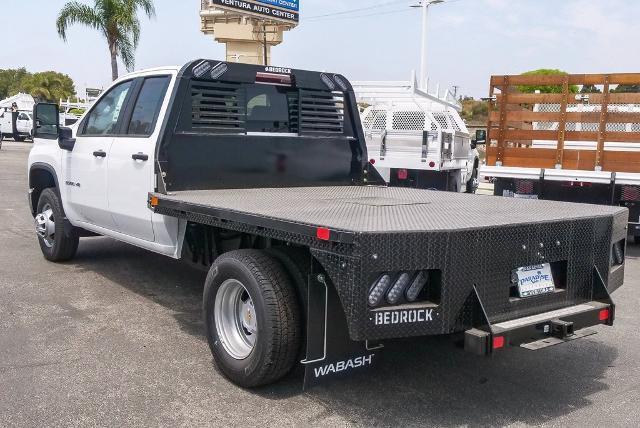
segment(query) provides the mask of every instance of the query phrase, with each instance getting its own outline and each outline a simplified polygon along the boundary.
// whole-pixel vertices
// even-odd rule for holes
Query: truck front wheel
[[[203,303],[205,329],[208,342],[217,365],[224,375],[239,386],[250,388],[272,383],[284,377],[294,366],[301,346],[301,313],[295,289],[281,263],[274,257],[264,252],[255,250],[240,250],[227,253],[219,257],[211,268],[205,284]]]
[[[75,228],[69,233],[65,231],[64,220],[65,216],[59,196],[52,187],[43,190],[39,198],[35,220],[35,228],[42,253],[47,260],[55,262],[61,262],[70,260],[75,256],[79,242],[79,237]]]

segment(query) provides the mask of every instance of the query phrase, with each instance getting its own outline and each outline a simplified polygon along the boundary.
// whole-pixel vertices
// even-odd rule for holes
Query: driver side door
[[[133,80],[128,80],[120,83],[113,87],[102,97],[98,100],[85,117],[77,130],[75,145],[72,152],[64,152],[62,160],[63,178],[61,186],[66,194],[67,203],[80,221],[103,228],[111,230],[115,230],[115,224],[112,216],[108,208],[107,177],[109,161],[108,157],[114,137],[119,131],[123,110],[133,87]]]

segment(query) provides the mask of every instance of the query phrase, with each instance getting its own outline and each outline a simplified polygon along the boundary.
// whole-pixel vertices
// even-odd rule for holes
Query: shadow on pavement
[[[389,342],[380,355],[380,364],[373,370],[302,392],[302,370],[298,369],[282,382],[251,392],[266,399],[281,400],[302,394],[326,407],[328,415],[336,413],[357,424],[382,425],[434,425],[454,426],[463,425],[500,425],[510,423],[540,424],[573,412],[591,404],[589,396],[608,388],[601,380],[608,368],[613,366],[618,354],[617,349],[599,342],[596,336],[536,352],[514,349],[492,358],[477,357],[465,353],[453,345],[449,339],[440,337]],[[74,266],[98,273],[112,281],[173,311],[182,330],[202,340],[202,346],[206,346],[201,318],[201,295],[206,274],[174,260],[104,238],[83,239]],[[639,257],[640,250],[630,245],[628,257]]]

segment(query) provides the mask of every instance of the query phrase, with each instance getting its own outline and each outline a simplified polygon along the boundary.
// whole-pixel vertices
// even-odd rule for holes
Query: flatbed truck
[[[39,103],[35,108],[35,141],[29,157],[29,197],[38,241],[44,257],[53,262],[70,261],[82,240],[101,234],[208,270],[203,297],[204,330],[215,361],[222,374],[243,388],[275,383],[300,363],[305,367],[305,386],[372,367],[381,356],[385,340],[450,334],[476,355],[494,355],[516,345],[535,350],[593,334],[597,325],[613,325],[616,307],[609,294],[623,284],[627,212],[625,208],[497,198],[387,186],[369,160],[354,92],[348,80],[339,74],[198,60],[181,67],[148,70],[123,77],[101,96],[72,129],[59,126],[57,105]]]

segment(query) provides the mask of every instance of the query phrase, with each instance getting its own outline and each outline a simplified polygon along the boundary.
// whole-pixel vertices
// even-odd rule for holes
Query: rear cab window
[[[153,133],[171,78],[170,76],[152,76],[144,79],[132,111],[128,125],[126,134],[136,136],[149,136]]]

